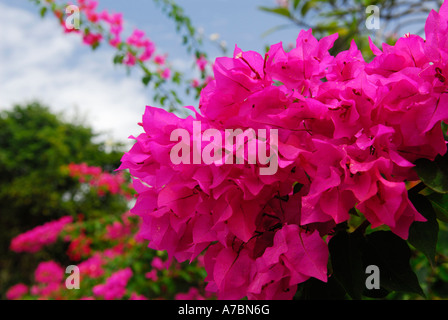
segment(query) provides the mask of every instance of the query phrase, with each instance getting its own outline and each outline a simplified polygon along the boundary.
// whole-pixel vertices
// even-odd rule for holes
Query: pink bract
[[[103,297],[106,300],[110,300],[121,299],[125,295],[126,291],[126,287],[129,280],[132,277],[133,273],[130,268],[126,268],[115,272],[107,279],[105,284],[101,284],[97,285],[93,288],[93,292],[95,296]]]
[[[60,234],[63,230],[66,225],[72,222],[72,217],[67,216],[54,221],[48,222],[44,224],[26,232],[19,235],[12,239],[10,247],[12,251],[19,252],[27,252],[34,253],[39,251],[45,246],[56,242]]]
[[[207,271],[207,290],[217,293],[219,299],[292,299],[298,285],[311,277],[327,282],[328,249],[324,239],[336,225],[350,219],[349,210],[356,206],[374,228],[385,225],[405,240],[408,236],[410,225],[415,221],[425,221],[407,197],[406,182],[418,180],[413,163],[420,158],[433,159],[447,150],[440,124],[448,119],[448,0],[438,12],[431,11],[426,23],[426,40],[410,34],[399,39],[395,46],[383,45],[381,50],[371,43],[375,58],[369,64],[365,61],[355,43],[335,57],[328,52],[338,35],[331,35],[317,41],[311,30],[301,31],[293,49],[286,53],[281,43],[272,46],[265,56],[236,47],[233,57],[218,58],[213,66],[214,78],[201,92],[199,110],[185,119],[158,108],[147,107],[142,120],[143,133],[133,138],[137,142],[123,157],[120,169],[129,169],[138,197],[132,212],[142,217],[140,236],[148,240],[151,248],[168,251],[169,256],[181,261],[194,259],[206,249],[204,264]],[[184,129],[192,136],[193,121],[201,121],[202,133],[211,127],[221,133],[226,129],[278,129],[278,171],[273,175],[259,175],[263,163],[231,165],[171,163],[170,150],[179,142],[169,139],[174,129]]]
[[[28,287],[24,284],[23,283],[19,283],[9,288],[7,292],[6,293],[6,298],[9,300],[14,300],[22,298],[23,296],[29,292],[29,291]]]
[[[61,266],[57,263],[53,261],[49,261],[47,262],[42,262],[40,263],[35,271],[35,279],[37,282],[49,284],[52,283],[61,283],[61,282],[64,277],[64,271]]]

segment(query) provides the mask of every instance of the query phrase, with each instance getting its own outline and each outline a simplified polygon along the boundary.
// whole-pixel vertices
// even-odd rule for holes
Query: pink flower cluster
[[[149,299],[145,297],[145,296],[138,294],[134,292],[132,292],[130,297],[129,300],[147,300]]]
[[[95,24],[99,24],[100,22],[104,22],[109,25],[110,37],[109,42],[111,46],[117,47],[121,42],[121,33],[123,30],[123,18],[121,13],[116,13],[112,14],[105,10],[101,12],[97,12],[98,1],[90,0],[79,0],[79,7],[80,11],[84,13],[88,21]],[[83,36],[83,42],[89,45],[93,45],[100,42],[103,38],[102,33],[93,34],[89,32]]]
[[[385,225],[402,238],[407,239],[410,225],[415,221],[425,221],[409,200],[405,182],[418,180],[412,163],[419,158],[433,159],[447,150],[440,123],[448,119],[448,0],[438,12],[432,10],[426,22],[426,41],[416,35],[407,35],[399,39],[394,47],[384,44],[381,51],[371,42],[371,48],[376,57],[368,64],[355,44],[335,57],[328,53],[338,35],[327,36],[319,41],[313,37],[311,30],[300,32],[294,49],[286,53],[281,43],[272,46],[264,57],[255,52],[235,49],[233,58],[217,58],[214,67],[214,79],[201,93],[199,113],[184,119],[158,108],[147,107],[141,124],[145,132],[136,137],[134,146],[123,157],[120,169],[130,169],[138,196],[132,212],[142,217],[142,234],[152,249],[163,250],[180,261],[193,259],[206,249],[204,261],[209,291],[217,292],[220,299],[289,299],[293,297],[298,285],[311,277],[327,282],[328,247],[324,239],[336,225],[349,220],[349,210],[356,206],[374,228]],[[223,133],[225,129],[278,129],[278,150],[270,149],[278,158],[278,171],[273,175],[259,175],[259,168],[264,164],[172,164],[169,151],[180,142],[169,139],[173,130],[179,128],[187,130],[192,138],[192,121],[201,121],[203,131],[211,127]],[[222,155],[233,156],[228,150],[223,150]],[[204,151],[204,145],[199,143],[200,151]]]
[[[152,42],[147,38],[145,38],[145,34],[142,30],[135,29],[131,35],[128,38],[126,42],[129,45],[139,50],[142,49],[143,51],[138,59],[143,62],[149,60],[152,56],[155,50],[155,46],[153,42]],[[129,52],[128,51],[125,61],[126,64],[130,65],[134,65],[137,59],[135,55]]]
[[[32,295],[36,295],[40,297],[40,299],[50,299],[48,298],[58,299],[60,296],[60,292],[62,288],[62,284],[64,277],[64,270],[59,264],[54,261],[48,261],[46,262],[41,262],[38,266],[35,271],[35,279],[38,284],[32,286],[30,292]]]
[[[13,300],[20,299],[25,295],[27,294],[29,290],[27,286],[24,284],[23,283],[19,283],[9,288],[7,292],[6,293],[6,298],[9,300]]]
[[[200,71],[205,71],[206,67],[208,63],[208,61],[205,57],[201,55],[200,57],[196,59],[196,64],[198,67]]]
[[[67,166],[68,170],[70,176],[77,179],[82,183],[89,183],[91,187],[97,188],[99,196],[103,196],[107,193],[116,194],[121,194],[126,197],[131,197],[131,194],[127,190],[123,190],[122,186],[125,185],[125,179],[123,173],[113,174],[103,171],[100,167],[90,166],[84,163],[78,164],[71,163]]]
[[[90,166],[89,166],[85,163],[78,164],[72,163],[70,163],[67,167],[69,171],[69,175],[80,180],[80,182],[85,182],[87,181],[86,177],[98,177],[102,174],[102,170],[100,167]]]
[[[42,262],[40,263],[35,271],[35,280],[40,283],[57,283],[61,282],[64,277],[64,271],[60,265],[53,261],[50,261],[46,262]]]
[[[125,295],[126,291],[126,287],[129,280],[133,274],[132,270],[128,266],[128,268],[120,270],[112,274],[107,280],[105,284],[96,285],[93,289],[94,296],[102,297],[106,300],[110,300],[121,299]]]
[[[56,242],[60,234],[63,230],[66,225],[72,222],[72,217],[67,216],[59,219],[59,220],[48,222],[40,226],[34,228],[13,238],[10,245],[10,250],[17,252],[25,252],[34,253],[39,251],[45,246]]]
[[[96,278],[101,277],[104,273],[103,265],[106,263],[106,259],[104,259],[100,253],[96,253],[89,258],[85,260],[78,265],[81,276],[86,276],[89,278],[95,279]]]
[[[115,221],[111,224],[106,226],[106,238],[112,240],[120,239],[127,236],[131,235],[132,231],[131,228],[131,224],[127,222],[122,223],[118,221]]]
[[[84,12],[88,20],[94,24],[100,24],[101,21],[106,23],[109,27],[110,36],[109,43],[112,47],[117,47],[124,42],[121,39],[121,34],[123,30],[123,18],[121,13],[111,14],[105,10],[99,13],[95,11],[99,1],[89,0],[78,0],[80,5],[80,10]],[[146,37],[143,31],[135,29],[125,42],[132,50],[127,51],[124,61],[125,64],[132,66],[136,64],[138,60],[142,62],[149,60],[152,57],[155,50],[155,46],[153,42]],[[84,43],[92,46],[99,43],[103,37],[101,33],[93,34],[89,32],[83,36]]]
[[[90,246],[92,243],[92,239],[88,237],[83,233],[80,234],[80,235],[73,239],[66,239],[70,241],[71,241],[68,247],[67,252],[68,257],[73,261],[78,261],[82,259],[83,258],[87,257],[91,254],[91,250]]]
[[[143,62],[149,60],[152,56],[155,50],[155,45],[150,39],[146,37],[143,31],[135,29],[125,42],[122,40],[123,24],[123,17],[121,13],[111,13],[106,10],[98,12],[98,1],[92,0],[78,0],[76,3],[81,13],[83,13],[87,21],[97,28],[90,28],[85,30],[82,34],[83,42],[88,45],[94,47],[98,46],[104,38],[108,39],[110,45],[117,48],[121,45],[126,43],[131,48],[126,53],[124,63],[128,65],[135,65],[138,60]],[[55,10],[54,13],[59,19],[66,33],[77,33],[81,34],[80,30],[75,28],[69,29],[66,25],[62,10]],[[98,29],[99,31],[95,32],[90,29]],[[108,30],[108,34],[102,32]]]

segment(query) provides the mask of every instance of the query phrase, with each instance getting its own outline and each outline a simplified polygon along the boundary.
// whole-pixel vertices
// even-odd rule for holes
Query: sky
[[[139,70],[133,70],[129,75],[122,66],[114,66],[112,62],[114,50],[106,45],[93,52],[88,46],[83,45],[79,36],[64,34],[54,17],[49,15],[43,19],[39,15],[37,6],[28,0],[0,0],[0,105],[0,109],[9,109],[15,104],[23,104],[27,102],[37,100],[48,106],[55,112],[63,112],[65,118],[70,120],[75,118],[94,128],[95,132],[100,133],[100,140],[127,142],[129,136],[140,134],[140,127],[136,124],[140,121],[146,105],[152,105],[150,89],[143,86],[139,76]],[[294,42],[299,30],[295,27],[263,38],[262,34],[271,27],[286,23],[283,19],[256,9],[259,5],[271,6],[275,5],[275,0],[179,0],[178,4],[183,7],[195,26],[203,29],[206,39],[213,34],[219,34],[219,40],[225,40],[231,52],[236,44],[244,50],[263,52],[265,44],[272,44],[282,41],[286,43]],[[107,8],[111,12],[122,12],[125,20],[125,34],[131,32],[135,26],[145,31],[148,36],[156,45],[159,52],[168,54],[176,69],[188,71],[193,61],[181,44],[181,37],[176,34],[174,23],[163,14],[159,7],[150,0],[100,0],[100,11]],[[216,46],[210,41],[205,44],[212,56],[220,53]]]
[[[37,100],[48,106],[56,112],[62,112],[68,120],[76,118],[100,133],[100,140],[116,141],[133,143],[127,138],[131,135],[138,135],[141,131],[138,125],[146,106],[153,105],[151,90],[143,86],[138,70],[134,70],[128,75],[125,68],[112,64],[114,50],[106,44],[93,52],[88,46],[83,45],[79,36],[64,34],[54,17],[49,15],[43,19],[39,15],[37,6],[29,0],[0,0],[0,109],[9,109],[15,104],[23,104],[30,101]],[[265,46],[281,42],[285,44],[294,43],[300,30],[295,26],[262,37],[263,33],[273,27],[287,23],[286,19],[259,10],[258,6],[275,6],[277,0],[177,0],[191,19],[195,27],[204,31],[205,39],[214,34],[219,34],[219,41],[226,41],[230,54],[236,44],[242,49],[264,52]],[[125,20],[124,37],[135,28],[142,29],[155,44],[159,53],[167,53],[176,70],[188,72],[194,62],[181,43],[182,39],[175,31],[174,22],[165,16],[153,0],[99,0],[99,11],[106,9],[110,12],[122,12]],[[216,45],[210,41],[206,42],[205,49],[212,58],[221,55]]]

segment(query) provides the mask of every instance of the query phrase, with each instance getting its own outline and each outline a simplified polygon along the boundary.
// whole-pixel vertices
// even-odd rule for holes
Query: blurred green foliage
[[[55,114],[47,107],[35,102],[23,105],[15,105],[12,109],[0,111],[0,278],[0,297],[4,297],[5,290],[12,284],[22,281],[28,282],[22,277],[31,276],[37,262],[43,258],[41,254],[31,255],[13,253],[9,249],[10,242],[13,237],[45,222],[67,215],[75,216],[80,213],[119,215],[127,210],[127,202],[122,198],[110,196],[99,197],[95,194],[83,191],[80,184],[59,169],[72,162],[85,162],[90,165],[99,166],[110,172],[119,166],[123,146],[119,144],[108,145],[95,142],[96,135],[90,127],[77,123],[64,120],[62,114]],[[53,249],[54,253],[45,253],[51,255],[58,252],[66,252],[62,245]]]

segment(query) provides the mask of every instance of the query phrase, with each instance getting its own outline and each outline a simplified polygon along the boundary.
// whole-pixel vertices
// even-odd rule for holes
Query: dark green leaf
[[[357,217],[360,217],[360,215],[357,210],[356,208],[352,208],[349,210],[349,214]]]
[[[366,235],[366,245],[363,256],[365,268],[369,265],[377,265],[380,271],[380,286],[386,290],[393,291],[415,293],[424,296],[416,275],[410,267],[410,262],[411,252],[406,241],[389,231],[378,231]]]
[[[297,194],[296,193],[300,192],[300,191],[304,185],[300,183],[296,183],[293,188],[293,194]]]
[[[365,287],[363,291],[363,295],[367,297],[378,299],[381,299],[386,297],[386,296],[391,292],[382,287],[379,288],[381,289],[370,289],[370,290]]]
[[[440,221],[448,222],[448,194],[447,194],[434,193],[426,197],[430,200],[430,201],[436,213],[438,219],[442,220]]]
[[[437,192],[442,193],[448,193],[448,153],[443,156],[438,155],[433,162],[427,159],[420,159],[416,161],[416,170],[420,178],[428,187]]]
[[[148,85],[151,80],[152,76],[151,75],[147,75],[143,77],[142,80],[143,84],[146,86]]]
[[[272,13],[284,16],[290,18],[291,16],[291,14],[288,8],[280,7],[271,8],[262,6],[260,6],[259,9],[263,11]]]
[[[113,63],[116,64],[122,64],[124,59],[124,55],[119,54],[115,56],[114,55]]]
[[[436,214],[429,200],[424,196],[420,194],[409,194],[409,198],[418,212],[424,216],[428,220],[425,222],[415,222],[410,226],[408,241],[417,249],[424,253],[425,255],[431,263],[435,263],[436,248],[438,237],[439,226],[436,218]]]
[[[346,291],[353,299],[361,299],[361,295],[365,285],[364,282],[365,277],[362,259],[362,244],[364,240],[362,236],[358,233],[348,233],[344,231],[336,234],[329,242],[329,248],[333,272],[335,277]]]
[[[442,122],[441,127],[442,127],[442,131],[444,135],[445,140],[448,141],[448,123]]]
[[[298,289],[296,294],[296,298],[303,300],[342,300],[346,297],[346,293],[344,289],[338,282],[334,277],[329,277],[326,283],[321,281],[314,278],[311,278],[303,283],[299,284]]]

